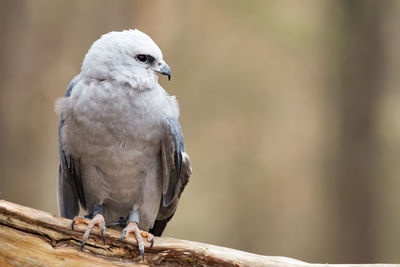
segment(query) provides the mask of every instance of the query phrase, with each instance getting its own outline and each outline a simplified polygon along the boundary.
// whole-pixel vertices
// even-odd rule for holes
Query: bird
[[[170,96],[158,83],[159,75],[166,75],[170,81],[171,75],[170,68],[163,58],[163,54],[155,42],[146,34],[137,29],[114,31],[104,34],[92,44],[84,58],[80,73],[74,77],[68,86],[65,95],[55,101],[55,110],[60,116],[58,132],[59,138],[59,164],[57,194],[59,212],[62,217],[73,219],[71,226],[81,223],[88,225],[82,239],[81,250],[84,247],[94,224],[100,228],[104,242],[106,227],[118,225],[122,228],[121,240],[131,232],[136,238],[141,256],[144,260],[144,248],[143,237],[154,245],[154,236],[161,236],[167,224],[174,215],[181,195],[192,173],[190,158],[186,152],[182,130],[179,121],[179,107],[175,96]],[[78,216],[81,210],[87,214],[83,217]]]

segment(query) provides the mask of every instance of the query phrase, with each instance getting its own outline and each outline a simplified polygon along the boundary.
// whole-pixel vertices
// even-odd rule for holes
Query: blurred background
[[[181,110],[181,122],[193,168],[193,175],[182,197],[177,213],[166,229],[165,236],[204,242],[266,255],[287,256],[306,261],[323,263],[400,262],[400,90],[400,12],[400,1],[291,0],[251,1],[172,0],[168,1],[43,1],[0,0],[0,198],[57,214],[56,185],[58,166],[57,116],[54,111],[54,101],[63,95],[69,82],[80,70],[81,62],[90,45],[104,33],[115,30],[137,28],[149,34],[162,50],[173,74],[171,82],[162,76],[159,81],[170,94],[177,95]]]

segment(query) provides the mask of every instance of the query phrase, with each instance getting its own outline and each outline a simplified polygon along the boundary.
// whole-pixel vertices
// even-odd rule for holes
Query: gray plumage
[[[130,210],[137,210],[140,216],[139,229],[160,235],[175,211],[181,194],[191,174],[190,160],[185,151],[182,131],[178,121],[179,109],[175,97],[169,96],[158,83],[158,74],[170,75],[169,66],[163,61],[161,51],[148,36],[136,29],[122,32],[112,32],[104,35],[92,45],[83,62],[81,73],[72,80],[64,97],[56,101],[56,111],[60,114],[59,141],[60,161],[58,183],[58,199],[60,215],[71,219],[78,214],[81,206],[88,213],[93,213],[96,205],[102,204],[104,217],[107,224],[116,221],[121,217],[126,218]]]

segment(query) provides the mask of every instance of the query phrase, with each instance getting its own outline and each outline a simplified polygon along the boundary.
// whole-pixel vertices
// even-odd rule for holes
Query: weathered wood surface
[[[298,266],[315,265],[289,258],[283,257],[262,256],[222,247],[195,242],[156,236],[154,248],[145,247],[145,260],[141,261],[136,244],[136,240],[132,237],[127,237],[123,242],[119,241],[121,232],[111,229],[106,230],[106,240],[104,244],[98,231],[95,227],[83,251],[80,250],[81,238],[86,225],[76,225],[75,231],[71,230],[71,220],[55,216],[48,213],[0,200],[0,266]]]

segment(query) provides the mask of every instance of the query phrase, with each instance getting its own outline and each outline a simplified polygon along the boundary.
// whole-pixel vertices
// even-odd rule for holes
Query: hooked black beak
[[[169,66],[164,62],[161,66],[158,72],[163,75],[167,75],[168,76],[168,80],[172,79],[171,78],[171,72]]]

